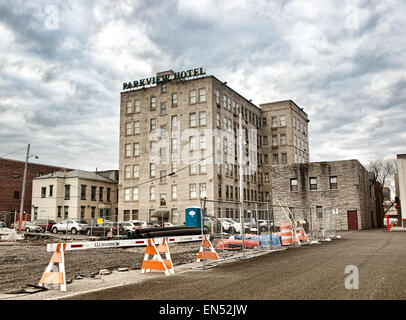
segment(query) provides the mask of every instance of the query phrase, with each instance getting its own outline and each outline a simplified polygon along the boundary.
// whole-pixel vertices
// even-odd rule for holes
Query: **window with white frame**
[[[153,118],[151,119],[150,120],[150,132],[154,131],[156,128],[156,120],[157,119]]]
[[[126,201],[130,201],[131,197],[130,199],[131,195],[131,188],[125,188],[124,191],[124,200]]]
[[[178,151],[178,141],[176,137],[172,137],[174,138],[171,138],[171,152],[173,153],[177,153]]]
[[[215,91],[216,100],[216,104],[219,105],[220,105],[220,94],[218,90]]]
[[[200,90],[199,88],[199,102],[206,102],[206,90],[205,88],[201,88]]]
[[[133,201],[138,201],[139,199],[139,189],[138,187],[134,187],[133,190]]]
[[[205,198],[206,196],[206,183],[200,183],[199,186],[200,194],[200,198]]]
[[[278,126],[277,123],[277,116],[272,116],[271,119],[271,124],[272,128],[276,128]]]
[[[125,174],[125,178],[127,179],[131,178],[131,167],[130,165],[126,165],[124,168]]]
[[[217,112],[216,115],[216,122],[217,128],[221,128],[221,116],[219,112]]]
[[[296,178],[292,178],[294,179],[290,179],[290,190],[293,191],[298,191],[298,182]]]
[[[197,194],[196,193],[196,184],[190,184],[189,187],[189,192],[190,198],[196,198]]]
[[[196,136],[190,136],[189,139],[189,151],[193,151],[196,150],[197,145],[196,144]]]
[[[197,174],[197,165],[196,161],[192,160],[189,163],[189,171],[190,169],[189,173],[192,174]]]
[[[172,93],[172,100],[171,98],[172,103],[172,107],[177,107],[178,101],[177,93]]]
[[[133,149],[134,147],[133,154],[135,156],[139,156],[140,154],[140,146],[139,142],[137,142],[133,144]]]
[[[310,179],[309,177],[310,189],[311,190],[317,190],[317,178],[313,177],[311,177]]]
[[[127,122],[126,125],[126,135],[131,135],[132,133],[132,124],[131,122]]]
[[[156,98],[155,96],[151,96],[150,101],[150,109],[151,111],[156,110]]]
[[[205,125],[206,125],[206,112],[204,111],[200,111],[199,114],[199,124],[200,126]]]
[[[139,178],[139,165],[133,165],[133,178]]]
[[[155,200],[155,188],[154,186],[150,186],[150,195],[149,199],[151,200]]]
[[[126,157],[130,157],[131,155],[131,144],[129,143],[127,144],[125,144],[125,155]]]
[[[206,162],[207,161],[203,160],[199,162],[199,167],[200,173],[206,173]]]
[[[171,117],[171,127],[172,131],[176,130],[178,127],[177,116],[175,115]]]
[[[280,118],[280,125],[281,127],[285,127],[286,125],[286,117],[283,115],[281,115]]]
[[[282,146],[285,145],[286,145],[286,134],[281,134],[280,137],[280,142]]]
[[[190,90],[189,93],[189,104],[193,104],[196,103],[196,90]]]
[[[139,113],[140,111],[140,102],[139,100],[135,100],[134,105],[134,111],[135,113]]]
[[[196,127],[197,125],[196,117],[196,113],[190,113],[189,116],[189,127]]]
[[[150,177],[155,177],[156,175],[156,164],[154,163],[150,163]]]
[[[134,134],[139,134],[140,132],[140,122],[141,121],[137,120],[135,121],[134,122]]]
[[[200,148],[198,149],[202,150],[205,150],[206,148],[206,139],[205,135],[200,135],[199,140],[199,146]]]
[[[154,141],[150,141],[150,155],[154,155],[156,152],[156,142]]]
[[[171,188],[172,199],[175,200],[177,199],[177,185],[172,185]]]
[[[160,114],[163,115],[167,114],[167,111],[166,102],[162,102],[160,105]]]
[[[128,114],[132,113],[132,102],[130,101],[128,101],[126,107],[127,107],[126,109],[126,113]]]

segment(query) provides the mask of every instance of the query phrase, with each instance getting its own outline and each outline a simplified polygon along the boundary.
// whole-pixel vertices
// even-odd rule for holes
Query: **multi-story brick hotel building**
[[[243,198],[248,201],[271,201],[270,171],[272,165],[304,162],[309,162],[308,121],[306,113],[291,100],[264,104],[258,107],[215,77],[207,74],[201,69],[195,69],[177,73],[171,71],[158,73],[156,77],[125,83],[121,95],[120,121],[119,192],[119,220],[139,219],[148,220],[154,217],[176,223],[183,223],[185,208],[191,206],[200,206],[200,198],[205,197],[212,200],[229,200],[229,204],[207,203],[208,215],[219,215],[220,209],[223,217],[239,217],[238,204],[231,202],[240,200],[239,163],[239,116],[241,111],[243,142]],[[250,209],[248,203],[246,209]]]

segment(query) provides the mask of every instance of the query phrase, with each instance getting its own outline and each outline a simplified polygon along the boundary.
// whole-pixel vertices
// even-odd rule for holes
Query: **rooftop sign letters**
[[[201,76],[207,74],[203,68],[198,68],[185,71],[170,73],[165,74],[157,76],[134,81],[130,82],[123,83],[123,90],[126,90],[146,86],[152,85],[156,85],[167,82],[171,80],[178,80],[191,77]]]

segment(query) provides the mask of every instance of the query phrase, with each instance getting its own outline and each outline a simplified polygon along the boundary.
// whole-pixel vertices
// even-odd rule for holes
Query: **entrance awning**
[[[155,211],[155,213],[150,216],[152,217],[156,217],[160,218],[165,217],[169,217],[170,211],[168,210],[157,210],[159,211]]]

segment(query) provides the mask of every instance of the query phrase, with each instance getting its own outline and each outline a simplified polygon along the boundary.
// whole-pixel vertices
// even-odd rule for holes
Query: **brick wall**
[[[25,162],[15,160],[0,158],[0,211],[10,212],[13,211],[19,211],[21,202],[23,180],[24,174],[24,168]],[[32,192],[32,179],[40,175],[44,175],[56,171],[65,169],[70,171],[71,169],[32,163],[28,162],[27,175],[27,179],[25,191],[24,207],[24,211],[31,214]],[[18,198],[15,200],[15,192],[18,192]]]

